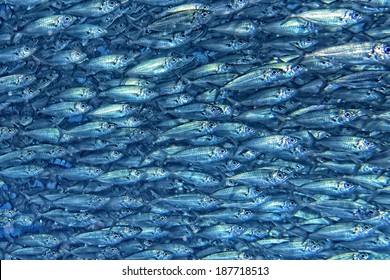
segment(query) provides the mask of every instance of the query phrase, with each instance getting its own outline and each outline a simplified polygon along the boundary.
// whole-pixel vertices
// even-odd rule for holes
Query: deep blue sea
[[[68,260],[163,260],[291,260],[369,260],[390,259],[390,89],[390,2],[385,0],[319,1],[233,0],[123,0],[57,0],[2,0],[0,7],[0,259],[15,260],[45,259]]]

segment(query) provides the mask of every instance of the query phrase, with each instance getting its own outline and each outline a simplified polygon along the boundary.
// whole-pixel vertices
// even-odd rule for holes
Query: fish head
[[[251,205],[255,206],[259,206],[259,205],[263,204],[271,199],[272,197],[271,195],[266,193],[262,192],[260,195],[253,200],[251,201]]]
[[[217,106],[208,104],[209,105],[206,105],[202,112],[202,116],[203,115],[206,117],[215,117],[222,114],[222,109]]]
[[[363,139],[359,139],[357,145],[357,149],[360,151],[369,151],[374,149],[378,146],[375,143],[366,139],[362,138]]]
[[[118,6],[119,8],[120,3],[119,1],[113,0],[105,0],[107,1],[103,1],[101,8],[101,9],[107,13],[109,13],[116,9]]]
[[[292,42],[293,45],[301,49],[306,49],[314,46],[317,45],[318,41],[309,36],[301,38],[298,41],[294,42]]]
[[[289,136],[283,136],[281,139],[280,145],[285,149],[288,149],[296,147],[298,144],[299,143],[298,138],[293,137]]]
[[[297,64],[297,65],[291,67],[291,70],[288,72],[291,72],[291,76],[295,76],[300,74],[306,71],[307,71],[307,67],[305,67],[305,66],[301,64]]]
[[[28,100],[38,95],[40,92],[39,88],[34,88],[36,89],[32,88],[28,87],[29,88],[25,88],[22,93],[24,99]]]
[[[362,207],[358,209],[357,210],[355,213],[356,217],[361,220],[364,220],[373,218],[376,216],[381,214],[378,210],[370,208]]]
[[[194,100],[194,99],[191,95],[185,94],[181,94],[179,97],[179,103],[182,104],[186,104]]]
[[[351,259],[354,260],[366,260],[370,259],[370,254],[367,252],[355,252],[354,254],[353,252]]]
[[[242,165],[243,164],[236,160],[230,160],[226,163],[226,167],[229,171],[233,171],[239,169]]]
[[[173,42],[180,43],[184,42],[188,39],[190,38],[189,33],[183,32],[179,32],[172,34],[172,36],[171,41]]]
[[[116,124],[109,122],[101,122],[100,128],[101,126],[101,131],[105,131],[103,132],[108,133],[114,131],[117,126],[116,125]]]
[[[357,185],[355,185],[349,182],[345,181],[339,181],[336,189],[341,193],[348,193],[356,189]]]
[[[251,219],[254,215],[254,214],[251,210],[243,209],[239,209],[237,214],[237,218],[238,217],[240,221],[246,221]]]
[[[172,258],[173,254],[173,253],[166,251],[162,250],[158,250],[156,253],[156,259],[159,260],[167,260]]]
[[[126,226],[122,231],[121,229],[121,234],[126,238],[130,238],[135,236],[141,233],[142,229],[139,227],[130,226]]]
[[[365,18],[363,14],[357,11],[351,10],[352,9],[347,9],[346,11],[343,19],[346,23],[351,25],[354,24],[358,23],[364,20]]]
[[[48,246],[53,247],[59,245],[62,241],[61,239],[56,236],[50,235],[44,240],[44,244]]]
[[[14,217],[15,221],[15,224],[22,226],[31,226],[34,222],[34,217],[29,215],[18,215]]]
[[[76,17],[68,15],[59,15],[57,19],[57,22],[60,27],[61,25],[61,28],[65,28],[70,26],[71,25],[76,21]]]
[[[113,152],[112,150],[109,154],[109,158],[112,160],[117,160],[121,158],[124,154],[118,151],[114,150]]]
[[[238,259],[241,260],[254,260],[255,256],[249,253],[245,252],[241,252],[240,254],[239,252]]]
[[[304,242],[304,249],[305,253],[310,254],[310,255],[313,254],[313,255],[318,253],[325,249],[324,248],[321,244],[316,241],[310,239]]]
[[[205,24],[209,21],[210,21],[213,15],[210,11],[204,10],[198,10],[200,11],[196,11],[193,16],[192,23],[196,26]]]
[[[57,50],[61,50],[65,48],[73,39],[70,37],[64,35],[60,35],[55,41],[54,44],[54,48]]]
[[[261,75],[261,79],[265,81],[272,81],[276,80],[280,77],[282,76],[283,72],[282,70],[273,68],[271,68],[266,70],[265,70],[263,74]]]
[[[215,198],[205,195],[201,198],[200,205],[203,207],[207,209],[207,208],[211,208],[215,207],[220,204],[221,204],[221,201]]]
[[[73,50],[70,54],[68,58],[71,62],[75,62],[75,63],[79,62],[79,63],[83,61],[87,58],[87,54],[82,52],[82,51],[77,50]]]
[[[29,75],[20,75],[17,77],[16,78],[15,83],[18,85],[24,85],[26,86],[32,84],[37,79],[35,75],[31,75],[27,74]]]
[[[238,136],[239,135],[243,137],[248,137],[255,134],[255,129],[251,127],[244,124],[240,126],[239,126],[236,132]]]
[[[376,44],[373,50],[374,54],[374,58],[379,62],[383,63],[388,64],[390,63],[390,44],[388,43],[379,43],[377,44]]]
[[[49,152],[50,156],[59,157],[60,157],[66,154],[66,152],[67,152],[65,148],[58,146],[58,147],[56,146],[52,148]]]
[[[241,26],[247,33],[254,34],[257,30],[257,26],[253,21],[247,20],[249,21],[244,21],[241,25]]]
[[[29,46],[27,45],[21,48],[19,54],[18,52],[19,57],[24,58],[28,57],[34,53],[37,49],[37,48],[33,46]]]
[[[7,135],[7,137],[11,137],[17,134],[18,130],[16,128],[10,127],[0,127],[0,135],[4,136]]]
[[[187,246],[181,244],[177,244],[174,248],[175,254],[179,256],[187,256],[194,253],[194,250],[191,248]]]
[[[118,67],[125,67],[130,64],[131,60],[129,56],[125,55],[123,55],[119,57],[116,62],[116,65],[118,65]]]
[[[219,184],[219,180],[212,176],[208,176],[204,178],[203,183],[208,185],[210,186],[214,186]]]
[[[272,171],[271,177],[271,181],[273,184],[278,185],[284,182],[288,179],[288,175],[285,173],[278,170],[277,170],[273,172]]]
[[[375,230],[371,225],[365,224],[356,224],[352,232],[354,232],[352,233],[361,237],[364,237],[368,235],[374,231]]]
[[[221,147],[214,147],[212,150],[212,157],[215,158],[222,159],[226,158],[230,155],[230,151],[229,153],[228,149]]]
[[[355,110],[341,110],[336,114],[338,114],[337,121],[342,124],[343,123],[347,123],[351,122],[356,119],[358,118],[358,112]]]
[[[288,99],[292,97],[293,97],[296,92],[296,90],[292,88],[288,87],[282,87],[278,92],[278,96],[283,100]]]
[[[94,26],[90,28],[86,31],[88,33],[86,34],[95,38],[96,37],[102,37],[108,33],[109,32],[105,29],[99,26]]]
[[[75,111],[80,113],[81,114],[85,113],[92,109],[93,108],[89,105],[85,103],[81,102],[76,102],[74,106],[74,109]]]
[[[246,161],[254,159],[258,156],[258,152],[254,150],[248,150],[243,153],[238,155],[241,158]]]
[[[244,226],[240,225],[237,225],[235,224],[231,226],[228,230],[229,234],[233,237],[236,237],[241,235],[245,232],[246,228]]]

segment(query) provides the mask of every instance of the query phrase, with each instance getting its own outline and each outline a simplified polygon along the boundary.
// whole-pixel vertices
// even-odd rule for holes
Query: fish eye
[[[388,54],[390,53],[390,47],[386,47],[384,50],[385,53]]]
[[[348,118],[352,115],[348,112],[343,115],[347,118]]]
[[[304,152],[307,152],[308,151],[307,148],[303,147],[305,148],[302,148],[303,153]]]
[[[284,176],[280,173],[278,173],[277,176],[278,178],[282,178]]]
[[[110,1],[110,5],[113,6],[115,5],[115,2],[114,1]]]
[[[369,230],[370,228],[370,226],[366,225],[364,226],[364,230]]]
[[[292,145],[293,144],[297,142],[295,138],[290,138],[289,141]]]
[[[202,17],[206,17],[208,14],[205,12],[203,12],[202,15]]]
[[[370,256],[366,253],[361,253],[360,256],[361,259],[366,259]]]
[[[70,21],[70,17],[65,17],[65,21]]]
[[[276,69],[275,71],[274,69],[272,72],[273,75],[276,75],[277,73]]]
[[[354,15],[355,18],[357,18],[361,16],[360,13],[355,12]]]
[[[140,133],[142,135],[146,134],[145,133],[145,131],[141,130]]]

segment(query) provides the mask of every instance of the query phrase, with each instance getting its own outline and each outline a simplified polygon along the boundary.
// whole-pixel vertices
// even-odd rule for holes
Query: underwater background
[[[390,125],[390,0],[314,1],[239,0],[197,1],[173,0],[93,1],[2,0],[0,7],[0,259],[132,259],[136,260],[177,259],[244,260],[248,259],[343,260],[390,259],[390,149],[389,145]]]

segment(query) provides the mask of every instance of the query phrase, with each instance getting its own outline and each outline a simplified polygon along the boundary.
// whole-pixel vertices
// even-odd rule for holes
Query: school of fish
[[[390,0],[291,0],[122,0],[0,0],[0,259],[123,259],[130,260],[193,259],[214,260],[287,259],[351,260],[390,259]]]

